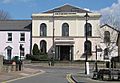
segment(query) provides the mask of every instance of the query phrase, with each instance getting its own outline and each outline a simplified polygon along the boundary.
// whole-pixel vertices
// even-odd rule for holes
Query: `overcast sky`
[[[77,7],[89,9],[91,11],[99,11],[103,14],[109,14],[110,12],[114,12],[120,14],[120,13],[117,12],[120,12],[120,0],[0,0],[0,9],[4,10],[10,13],[11,17],[15,19],[30,19],[33,12],[34,13],[38,13],[49,10],[50,9],[60,6],[64,5],[65,4],[70,4],[74,6],[78,6]]]

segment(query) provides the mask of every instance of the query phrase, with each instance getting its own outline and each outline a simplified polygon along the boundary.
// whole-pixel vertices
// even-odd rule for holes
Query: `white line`
[[[33,74],[28,76],[17,78],[10,80],[2,82],[0,83],[7,83],[19,80],[31,77],[41,74],[45,73],[45,71],[41,70],[40,73]]]

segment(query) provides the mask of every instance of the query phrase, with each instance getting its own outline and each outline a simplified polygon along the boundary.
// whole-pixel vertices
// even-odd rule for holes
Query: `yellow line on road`
[[[66,80],[67,79],[69,83],[75,83],[75,82],[71,77],[72,75],[71,74],[67,74],[66,76]]]

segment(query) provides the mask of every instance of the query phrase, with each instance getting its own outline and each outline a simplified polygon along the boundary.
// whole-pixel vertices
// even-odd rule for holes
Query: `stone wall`
[[[4,56],[0,55],[0,73],[2,71],[3,65],[3,57]]]

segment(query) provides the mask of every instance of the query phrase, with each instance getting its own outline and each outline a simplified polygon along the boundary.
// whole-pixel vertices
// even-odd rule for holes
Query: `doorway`
[[[60,59],[61,61],[66,60],[70,60],[70,46],[60,46]]]
[[[72,61],[73,59],[73,45],[56,45],[56,49],[55,52],[56,50],[55,55],[56,60],[65,61]]]

